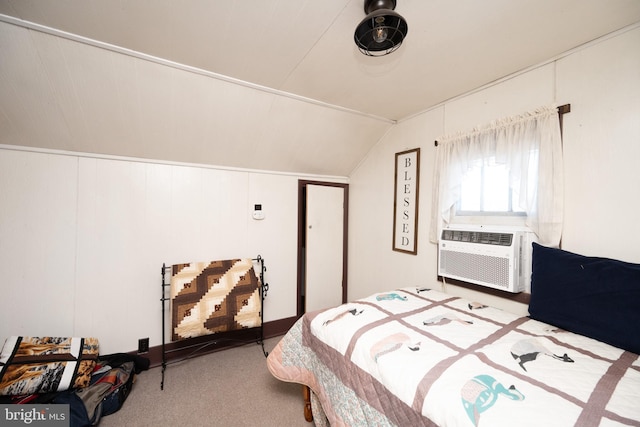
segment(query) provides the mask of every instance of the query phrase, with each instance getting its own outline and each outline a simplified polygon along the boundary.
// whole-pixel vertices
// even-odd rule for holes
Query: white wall
[[[565,116],[564,134],[566,223],[563,240],[563,248],[592,255],[616,258],[631,262],[640,263],[639,241],[640,237],[640,49],[640,27],[611,39],[559,61],[557,66],[558,96],[571,102],[573,111]]]
[[[299,178],[345,182],[345,178],[317,177],[136,161],[128,159],[90,157],[68,153],[22,151],[0,146],[0,269],[3,273],[0,302],[0,341],[11,335],[94,336],[100,338],[102,354],[136,349],[138,338],[149,337],[152,347],[161,343],[161,265],[194,261],[263,256],[267,267],[266,280],[270,285],[265,305],[265,321],[296,316],[297,185]],[[259,221],[251,219],[254,204],[263,204],[266,219]]]
[[[436,255],[435,248],[428,244],[427,238],[431,201],[431,175],[435,154],[434,140],[441,133],[442,111],[438,109],[420,116],[420,120],[412,120],[404,122],[394,127],[381,142],[376,145],[365,160],[350,177],[349,232],[349,247],[348,296],[350,300],[366,296],[374,292],[397,288],[400,283],[404,286],[425,286],[431,283],[436,270]],[[420,169],[417,256],[392,251],[395,153],[418,147],[421,149],[420,158]]]
[[[351,203],[350,207],[349,298],[354,299],[379,291],[414,285],[441,287],[437,282],[436,247],[427,240],[430,221],[432,168],[435,155],[434,140],[452,132],[468,130],[496,119],[521,113],[549,104],[571,104],[571,113],[564,115],[565,220],[563,249],[587,255],[609,257],[640,263],[639,239],[640,183],[640,62],[640,28],[636,28],[602,39],[574,52],[453,100],[395,126],[368,155],[350,177]],[[421,161],[418,252],[416,256],[396,253],[391,250],[392,229],[394,153],[417,147],[421,147]],[[525,315],[527,307],[448,285],[446,291],[494,304]]]

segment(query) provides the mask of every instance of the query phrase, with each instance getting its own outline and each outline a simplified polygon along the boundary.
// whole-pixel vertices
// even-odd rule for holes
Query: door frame
[[[342,303],[347,303],[347,290],[348,230],[348,216],[349,184],[322,181],[304,180],[300,179],[298,182],[298,231],[297,254],[297,318],[301,317],[305,311],[305,305],[302,299],[302,288],[305,284],[305,272],[306,224],[306,186],[310,184],[313,185],[337,187],[342,188],[344,193],[343,208],[343,258],[342,262],[343,266],[342,279]]]

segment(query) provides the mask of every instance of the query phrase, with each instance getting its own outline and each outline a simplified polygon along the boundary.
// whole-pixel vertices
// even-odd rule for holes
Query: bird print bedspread
[[[557,329],[550,325],[479,304],[434,290],[407,288],[379,294],[334,308],[305,314],[269,355],[268,366],[273,375],[279,379],[308,385],[317,396],[331,425],[466,426],[605,426],[640,425],[640,361],[637,355],[580,335]]]

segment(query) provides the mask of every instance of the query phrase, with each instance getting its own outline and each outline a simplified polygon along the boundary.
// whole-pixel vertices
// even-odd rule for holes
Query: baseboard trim
[[[234,331],[204,336],[167,343],[165,345],[167,353],[167,362],[177,361],[188,357],[207,354],[226,349],[253,343],[259,344],[259,329],[253,327],[253,329]],[[298,320],[297,316],[263,323],[263,330],[264,339],[271,338],[284,335],[293,325]],[[150,359],[150,367],[162,366],[162,345],[150,347],[148,353],[138,353],[135,351],[129,353],[144,357]]]

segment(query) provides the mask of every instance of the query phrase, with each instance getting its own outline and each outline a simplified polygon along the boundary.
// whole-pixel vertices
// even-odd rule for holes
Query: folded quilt
[[[0,395],[23,395],[63,391],[69,389],[88,387],[99,353],[99,343],[97,338],[63,337],[32,337],[12,336],[6,340],[0,355]]]

